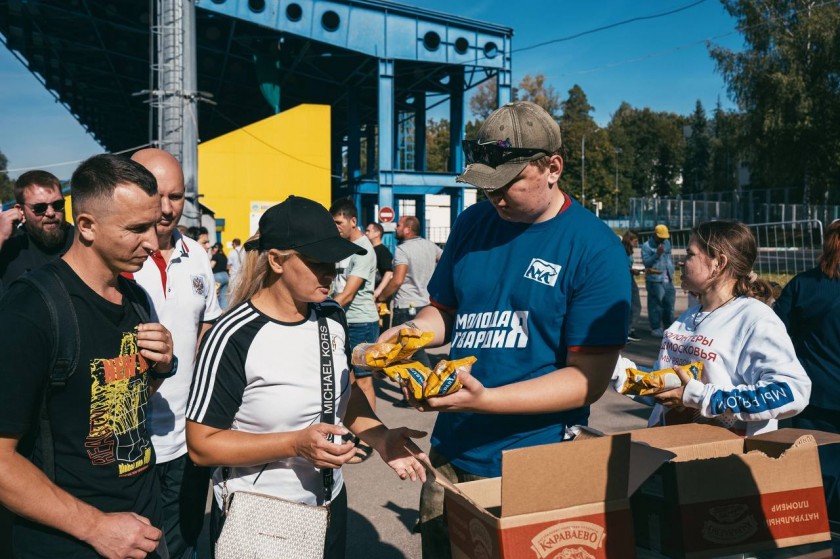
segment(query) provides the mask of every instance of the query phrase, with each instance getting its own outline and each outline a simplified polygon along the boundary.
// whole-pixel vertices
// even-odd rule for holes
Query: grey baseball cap
[[[480,128],[477,140],[463,142],[468,165],[463,173],[456,178],[456,182],[464,182],[489,191],[504,187],[514,179],[530,162],[554,153],[561,149],[562,145],[560,127],[553,117],[537,104],[526,101],[507,103],[492,113]]]

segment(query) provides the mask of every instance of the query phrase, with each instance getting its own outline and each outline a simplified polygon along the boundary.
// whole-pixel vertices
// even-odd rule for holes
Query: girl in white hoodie
[[[721,425],[741,435],[752,435],[776,429],[778,420],[796,415],[808,404],[812,384],[796,357],[793,345],[782,322],[771,309],[760,300],[770,297],[771,287],[751,271],[758,252],[755,238],[745,224],[715,221],[701,224],[692,231],[682,274],[682,287],[698,296],[699,304],[688,308],[664,333],[656,369],[674,367],[684,384],[680,387],[654,396],[648,403],[656,404],[649,421],[649,426],[691,422],[703,422]],[[636,367],[630,360],[621,357],[613,377],[615,387],[620,387],[626,377],[626,367]],[[694,380],[681,366],[698,361],[704,362],[701,380]]]

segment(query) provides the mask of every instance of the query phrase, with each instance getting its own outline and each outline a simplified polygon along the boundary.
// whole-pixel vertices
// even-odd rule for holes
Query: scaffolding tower
[[[151,25],[151,66],[149,95],[151,107],[150,118],[150,143],[168,152],[181,162],[184,173],[187,199],[195,204],[198,196],[196,180],[197,162],[198,123],[196,104],[198,97],[197,92],[195,45],[195,8],[192,0],[154,0],[154,19]]]

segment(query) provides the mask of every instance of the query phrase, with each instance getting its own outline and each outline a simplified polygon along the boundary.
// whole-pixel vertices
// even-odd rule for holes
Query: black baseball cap
[[[332,216],[324,206],[312,200],[303,197],[289,196],[285,201],[270,208],[261,216],[259,223],[259,238],[255,240],[260,251],[268,250],[273,248],[283,250],[294,250],[307,257],[325,263],[338,262],[354,254],[362,255],[368,253],[365,249],[354,243],[341,237]]]

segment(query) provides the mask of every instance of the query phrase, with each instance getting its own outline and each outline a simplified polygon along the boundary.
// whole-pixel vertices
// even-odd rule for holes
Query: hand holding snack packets
[[[351,363],[354,367],[364,370],[377,370],[397,382],[404,384],[418,401],[425,398],[442,396],[456,392],[463,386],[458,379],[458,372],[469,372],[476,358],[470,357],[453,361],[440,361],[433,371],[418,361],[405,362],[419,349],[431,342],[435,334],[415,328],[406,327],[400,329],[395,337],[384,342],[359,344],[352,351]]]
[[[627,378],[619,392],[626,395],[639,396],[649,396],[680,387],[683,383],[673,368],[669,368],[648,372],[632,368],[627,368]],[[700,380],[704,362],[698,361],[682,367],[696,380]]]
[[[432,371],[420,362],[414,362],[391,365],[383,370],[384,374],[390,378],[400,381],[407,386],[416,400],[444,396],[455,392],[462,387],[458,374],[468,372],[476,361],[476,357],[468,357],[451,361],[441,360]]]
[[[430,343],[434,336],[433,332],[424,332],[418,329],[406,327],[401,329],[394,338],[385,342],[360,344],[355,347],[352,352],[351,362],[354,367],[364,370],[373,370],[382,369],[392,364],[407,360],[419,349]]]

